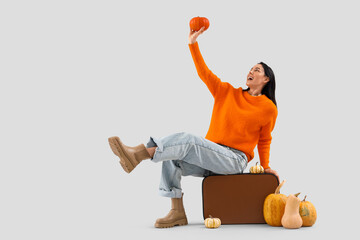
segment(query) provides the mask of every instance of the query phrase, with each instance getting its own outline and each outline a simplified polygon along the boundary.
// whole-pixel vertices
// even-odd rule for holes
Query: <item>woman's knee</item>
[[[188,132],[182,132],[180,133],[182,137],[183,138],[191,142],[195,142],[195,141],[198,137],[198,136]]]
[[[193,143],[195,138],[196,137],[192,134],[188,132],[180,132],[176,133],[171,137],[175,140],[181,143]]]

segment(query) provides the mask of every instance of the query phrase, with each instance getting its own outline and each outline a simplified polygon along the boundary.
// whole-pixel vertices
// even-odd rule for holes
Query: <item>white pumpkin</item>
[[[264,173],[264,169],[260,164],[259,166],[257,161],[256,165],[251,167],[250,169],[250,173],[257,173],[255,174],[260,173]]]
[[[218,218],[213,218],[210,214],[209,218],[206,218],[204,222],[205,226],[208,228],[218,228],[221,224],[221,220]]]

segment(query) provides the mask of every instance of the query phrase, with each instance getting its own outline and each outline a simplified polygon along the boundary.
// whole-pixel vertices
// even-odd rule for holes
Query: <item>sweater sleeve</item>
[[[198,44],[198,42],[196,42],[192,44],[188,44],[190,49],[193,60],[195,64],[196,69],[199,76],[202,80],[207,86],[214,98],[221,88],[225,88],[226,84],[226,83],[221,81],[207,66],[201,54]]]
[[[260,136],[257,147],[258,147],[258,151],[261,165],[265,169],[270,168],[269,166],[270,146],[272,138],[271,133],[274,128],[277,116],[277,110],[276,112],[269,122],[263,126],[261,128],[260,132]]]

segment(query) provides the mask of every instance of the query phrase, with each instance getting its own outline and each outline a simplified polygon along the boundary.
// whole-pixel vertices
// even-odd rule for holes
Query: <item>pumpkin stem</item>
[[[307,196],[306,194],[303,200],[305,203],[305,200]]]
[[[301,193],[300,192],[293,195],[296,197],[299,197],[297,196]]]
[[[283,185],[285,182],[285,180],[283,180],[276,189],[275,192],[275,194],[279,194],[280,193],[280,189]]]
[[[259,165],[258,164],[258,163],[257,161],[255,166]]]
[[[210,215],[209,216],[210,218],[214,218]]]

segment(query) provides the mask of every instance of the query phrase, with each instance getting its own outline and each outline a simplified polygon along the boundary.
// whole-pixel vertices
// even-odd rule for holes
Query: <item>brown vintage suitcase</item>
[[[226,175],[213,175],[204,178],[202,184],[203,206],[203,214],[204,220],[210,216],[220,218],[222,224],[258,223],[266,223],[263,216],[263,206],[266,196],[275,192],[275,190],[279,184],[278,178],[272,174],[258,174],[244,173],[246,174]]]

